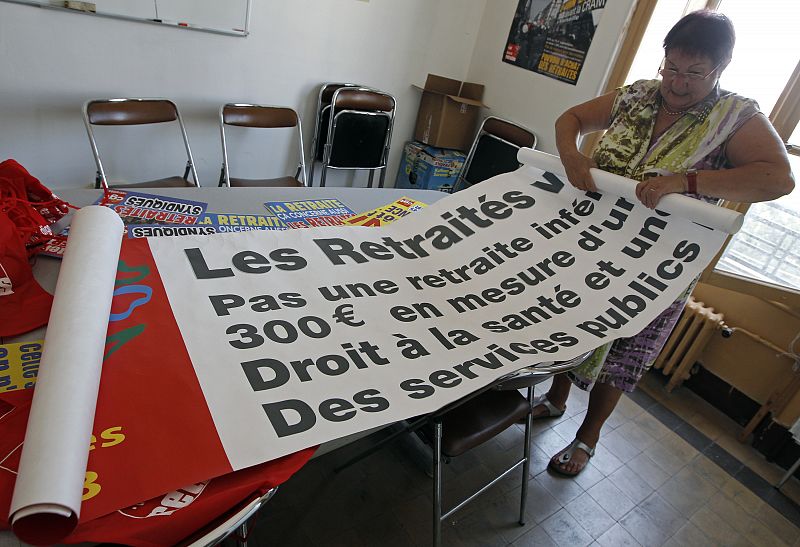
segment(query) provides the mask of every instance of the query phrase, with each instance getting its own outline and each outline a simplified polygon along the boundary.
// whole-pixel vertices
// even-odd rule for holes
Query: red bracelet
[[[684,175],[687,182],[687,193],[697,194],[697,181],[698,171],[695,169],[688,169]]]

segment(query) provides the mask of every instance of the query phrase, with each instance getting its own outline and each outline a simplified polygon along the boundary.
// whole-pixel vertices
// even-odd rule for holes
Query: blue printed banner
[[[117,212],[126,225],[137,224],[172,224],[191,225],[196,224],[207,209],[207,203],[122,190],[112,190],[105,192],[94,204],[108,207]]]
[[[335,226],[343,224],[346,219],[354,215],[354,211],[337,199],[311,199],[309,200],[281,201],[269,202],[264,204],[267,210],[284,222],[288,228],[297,228],[323,226]]]

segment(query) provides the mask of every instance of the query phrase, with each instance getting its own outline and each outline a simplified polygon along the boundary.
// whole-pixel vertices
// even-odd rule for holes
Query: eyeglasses
[[[711,71],[704,75],[698,72],[681,72],[673,68],[669,68],[665,67],[666,59],[664,59],[659,67],[658,74],[666,78],[676,78],[683,75],[688,81],[699,81],[708,79],[711,75],[719,69],[722,64],[722,62],[715,66]]]

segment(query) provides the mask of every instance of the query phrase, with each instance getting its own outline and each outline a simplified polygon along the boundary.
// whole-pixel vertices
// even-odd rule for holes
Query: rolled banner
[[[107,329],[124,226],[118,215],[107,207],[91,206],[83,208],[74,215],[50,314],[43,352],[11,504],[9,517],[14,533],[23,541],[34,544],[55,544],[75,528],[79,516]]]
[[[731,234],[735,234],[742,226],[744,219],[744,215],[738,212],[695,199],[685,195],[672,193],[662,197],[657,206],[659,210],[689,219],[705,226]],[[589,171],[599,191],[625,198],[635,203],[640,203],[635,193],[637,181],[594,168]],[[556,174],[565,175],[565,170],[558,156],[553,155],[527,148],[521,148],[518,153],[518,159],[521,163]]]

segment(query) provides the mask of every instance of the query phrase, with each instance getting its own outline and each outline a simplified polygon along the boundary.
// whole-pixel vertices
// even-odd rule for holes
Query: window
[[[663,58],[663,39],[669,30],[686,12],[686,2],[681,2],[662,0],[656,4],[646,30],[624,83],[631,83],[640,79],[651,79],[657,76],[657,69]]]
[[[732,61],[721,77],[720,86],[757,100],[763,112],[767,113],[783,139],[800,145],[800,84],[797,80],[800,57],[800,40],[796,32],[796,24],[800,19],[800,3],[796,0],[774,0],[757,8],[751,0],[712,0],[710,7],[728,15],[734,23],[737,38]],[[800,302],[800,188],[791,194],[772,202],[759,203],[736,209],[747,210],[744,226],[729,242],[713,270],[704,277],[707,282],[774,300]],[[703,7],[695,2],[663,0],[656,3],[625,82],[655,77],[656,70],[663,56],[662,41],[669,28],[685,13]],[[800,187],[800,155],[790,157],[797,182]]]
[[[733,20],[737,30],[737,42],[733,61],[723,75],[722,85],[756,99],[764,112],[774,112],[774,108],[800,58],[800,41],[797,37],[796,24],[800,19],[800,3],[795,0],[773,0],[768,9],[754,10],[752,2],[737,0],[723,0],[719,9]],[[715,269],[779,286],[800,290],[800,190],[789,195],[771,202],[753,204],[749,207],[744,226],[731,240]],[[793,157],[793,172],[800,174],[800,157]]]

